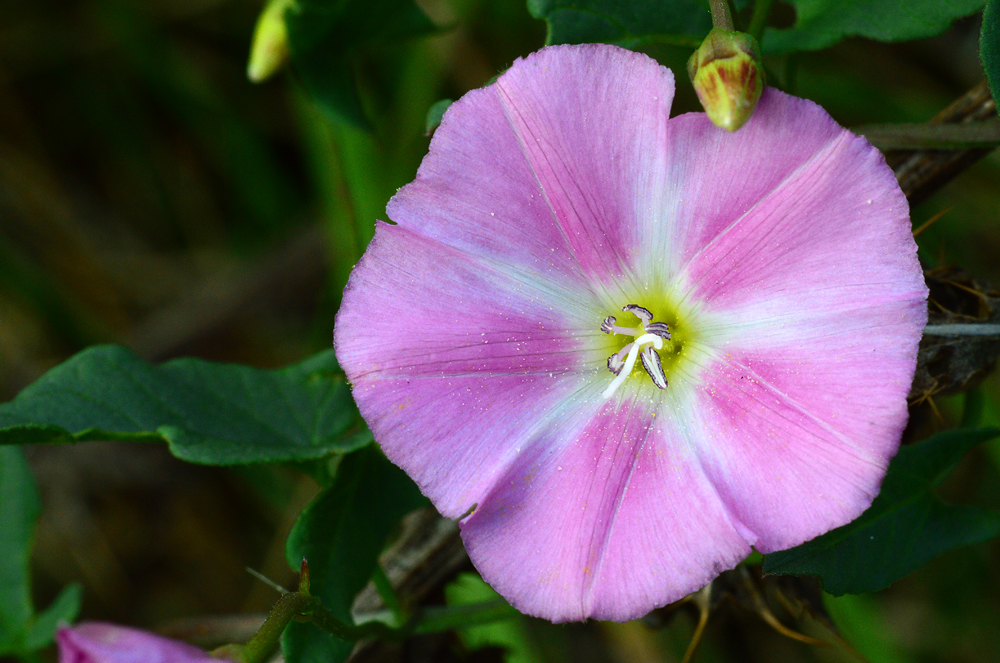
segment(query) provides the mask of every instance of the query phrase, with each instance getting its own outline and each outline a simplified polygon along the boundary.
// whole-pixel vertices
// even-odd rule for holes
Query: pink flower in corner
[[[59,651],[59,663],[220,663],[219,659],[214,658],[204,651],[188,644],[140,630],[108,623],[94,622],[84,622],[73,627],[61,627],[56,634]]]
[[[697,589],[756,549],[764,553],[791,547],[856,518],[870,503],[899,444],[918,343],[926,318],[926,293],[910,229],[907,203],[880,154],[811,102],[766,89],[753,118],[735,135],[714,127],[702,113],[669,118],[673,75],[645,56],[606,45],[549,47],[516,63],[491,86],[471,92],[448,110],[414,182],[401,189],[387,207],[395,226],[379,222],[372,244],[352,275],[337,321],[335,346],[360,408],[388,457],[407,471],[445,516],[459,519],[469,554],[484,578],[521,611],[554,620],[631,619]]]

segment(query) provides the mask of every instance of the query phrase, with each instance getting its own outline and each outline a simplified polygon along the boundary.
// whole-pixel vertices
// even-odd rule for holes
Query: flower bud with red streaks
[[[716,125],[732,132],[743,126],[752,115],[763,89],[763,71],[759,47],[755,39],[749,34],[713,28],[699,48],[692,55],[687,64],[688,72],[696,92],[710,120]]]

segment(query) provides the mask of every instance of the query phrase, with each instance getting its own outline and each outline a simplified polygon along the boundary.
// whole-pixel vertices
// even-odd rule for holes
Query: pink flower
[[[553,620],[631,619],[697,589],[756,549],[766,553],[796,545],[858,517],[874,498],[907,419],[906,400],[926,311],[926,291],[911,234],[907,203],[879,151],[839,126],[814,103],[766,89],[753,118],[735,135],[717,128],[701,113],[669,118],[673,76],[646,56],[605,45],[549,47],[516,63],[492,85],[469,93],[448,110],[414,182],[401,189],[387,207],[395,226],[379,222],[374,240],[352,275],[337,322],[336,347],[360,408],[388,457],[408,472],[446,517],[459,518],[468,552],[484,578],[521,611]]]
[[[94,622],[84,622],[72,627],[61,627],[57,633],[60,663],[220,663],[219,659],[214,658],[204,651],[188,644],[166,638],[144,631],[108,623]]]

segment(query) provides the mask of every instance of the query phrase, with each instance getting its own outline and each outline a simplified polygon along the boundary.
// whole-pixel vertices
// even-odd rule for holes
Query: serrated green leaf
[[[333,484],[319,495],[300,515],[286,543],[286,554],[290,565],[298,571],[303,557],[309,562],[311,590],[336,617],[347,623],[353,623],[350,608],[356,595],[367,585],[384,544],[402,516],[428,503],[415,485],[402,471],[387,460],[376,447],[371,446],[345,457],[338,468]],[[311,624],[291,623],[283,635],[282,646],[287,663],[334,663],[345,660],[354,644],[334,637]]]
[[[10,402],[0,405],[0,444],[17,444],[98,440],[166,441],[175,457],[194,463],[224,465],[313,459],[334,452],[347,452],[369,442],[331,349],[286,369],[270,370],[184,358],[153,366],[119,345],[91,347],[49,371]]]
[[[547,44],[574,44],[598,42],[615,44],[629,48],[652,42],[680,45],[696,48],[712,26],[711,17],[706,4],[696,0],[673,0],[669,3],[656,0],[528,0],[528,8],[533,17],[546,20],[548,25]]]
[[[11,447],[0,447],[0,654],[20,652],[22,638],[33,612],[30,590],[29,561],[35,526],[41,507],[34,477],[20,449]]]
[[[340,121],[364,128],[368,127],[358,90],[352,59],[358,50],[367,46],[394,42],[431,33],[437,29],[423,11],[411,0],[297,0],[285,14],[293,65],[301,81],[326,117],[333,121]]]
[[[982,64],[992,96],[995,101],[1000,97],[1000,0],[988,0],[983,11],[983,16],[980,40],[980,56]]]
[[[967,451],[978,444],[1000,437],[1000,428],[975,430],[962,429],[938,434],[920,443],[902,448],[890,465],[880,493],[869,509],[856,520],[790,550],[772,553],[764,557],[764,572],[776,574],[814,575],[820,578],[826,591],[835,595],[864,593],[881,589],[915,570],[941,553],[956,547],[986,540],[1000,535],[1000,513],[975,507],[950,505],[937,498],[933,491],[952,470]]]
[[[796,23],[792,28],[780,30],[769,29],[765,32],[761,45],[766,52],[816,50],[828,47],[846,37],[859,36],[882,41],[905,41],[933,36],[946,30],[955,19],[970,15],[982,8],[985,0],[911,0],[905,3],[898,0],[787,0],[796,10]]]
[[[54,639],[56,630],[61,623],[72,623],[76,618],[81,607],[82,593],[80,585],[73,583],[66,586],[49,607],[43,612],[36,615],[25,637],[25,650],[30,651],[35,651],[51,644]]]

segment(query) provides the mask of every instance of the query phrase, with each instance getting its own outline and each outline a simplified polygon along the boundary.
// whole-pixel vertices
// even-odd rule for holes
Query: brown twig
[[[893,168],[902,189],[910,202],[911,206],[920,203],[959,174],[989,153],[993,148],[972,148],[953,150],[935,150],[891,151],[886,153],[887,162]],[[930,120],[930,124],[953,123],[975,123],[997,118],[997,107],[984,80]]]

